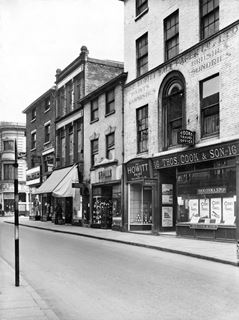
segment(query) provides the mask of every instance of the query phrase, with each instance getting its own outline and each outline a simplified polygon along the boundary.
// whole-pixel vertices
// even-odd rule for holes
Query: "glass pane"
[[[203,98],[207,97],[216,93],[219,92],[219,76],[217,76],[215,77],[203,82]]]

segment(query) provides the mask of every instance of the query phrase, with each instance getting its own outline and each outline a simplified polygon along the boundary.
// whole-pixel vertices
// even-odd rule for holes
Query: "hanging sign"
[[[177,135],[178,140],[178,144],[194,145],[195,143],[195,132],[188,130],[179,130],[178,133],[178,137]]]

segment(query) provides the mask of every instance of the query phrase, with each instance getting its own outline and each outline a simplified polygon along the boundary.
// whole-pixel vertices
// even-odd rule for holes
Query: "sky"
[[[79,56],[82,45],[88,46],[89,57],[109,60],[123,61],[123,2],[116,0],[0,0],[0,121],[26,122],[26,118],[22,111],[54,85],[57,68],[63,69]]]

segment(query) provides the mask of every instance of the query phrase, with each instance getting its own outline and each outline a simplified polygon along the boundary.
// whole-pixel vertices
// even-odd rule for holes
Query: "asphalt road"
[[[232,266],[148,249],[64,234],[55,233],[46,231],[20,227],[20,266],[21,274],[52,308],[61,320],[182,320],[222,320],[239,320],[239,268]],[[0,254],[14,267],[14,226],[0,222]]]

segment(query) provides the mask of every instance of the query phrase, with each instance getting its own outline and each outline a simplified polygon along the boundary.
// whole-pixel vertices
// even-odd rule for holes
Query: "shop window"
[[[115,157],[115,134],[113,133],[111,133],[106,136],[106,158],[110,160],[113,160]]]
[[[92,101],[91,102],[91,122],[95,121],[99,119],[98,116],[98,99],[99,98],[95,99]]]
[[[219,30],[219,0],[200,0],[200,20],[201,36],[201,40],[205,39],[214,34]]]
[[[137,16],[144,12],[148,7],[148,0],[136,0],[136,16]]]
[[[163,114],[164,139],[165,148],[177,145],[177,139],[178,131],[183,128],[183,116],[184,94],[184,88],[182,80],[177,76],[169,77],[169,80],[164,87],[162,100]]]
[[[201,127],[202,137],[207,136],[220,133],[219,132],[219,75],[217,75],[213,77],[203,81],[200,83],[201,103]]]
[[[50,140],[50,123],[49,123],[45,125],[45,143],[49,142]]]
[[[45,99],[45,112],[49,110],[51,105],[51,101],[49,96],[48,98]]]
[[[148,107],[147,105],[137,109],[136,112],[137,132],[137,152],[139,153],[148,151]]]
[[[176,56],[179,52],[179,14],[178,10],[172,14],[164,20],[164,27],[165,47],[165,60],[168,60]]]
[[[114,89],[109,91],[106,94],[106,115],[107,115],[115,111],[115,94]]]
[[[14,165],[12,164],[4,164],[4,180],[14,180]]]
[[[36,132],[32,132],[31,135],[31,149],[35,149],[36,147]]]
[[[6,151],[13,151],[14,149],[14,141],[10,140],[6,140],[8,141],[3,141],[3,150]]]
[[[36,108],[35,106],[32,110],[31,115],[31,121],[34,121],[36,118]]]
[[[148,71],[148,33],[146,33],[138,39],[136,41],[136,56],[137,72],[137,76],[141,76],[142,75]]]
[[[97,163],[98,157],[99,148],[98,143],[98,139],[95,139],[91,141],[91,165],[92,167]]]

